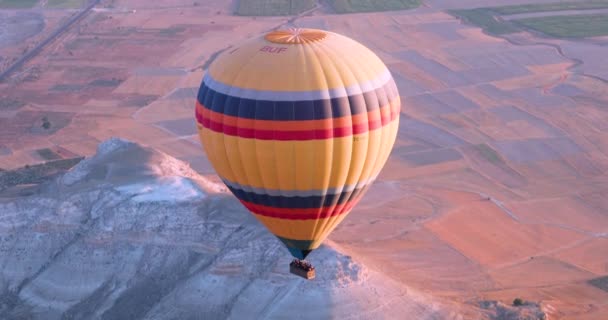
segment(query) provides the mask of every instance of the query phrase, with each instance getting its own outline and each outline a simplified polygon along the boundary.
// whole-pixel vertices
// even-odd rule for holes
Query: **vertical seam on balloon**
[[[215,135],[213,140],[214,148],[212,149],[216,150],[219,149],[215,146],[222,144],[223,148],[222,149],[226,159],[230,159],[229,158],[226,148],[225,137],[224,133],[223,134]],[[234,177],[236,178],[236,175],[234,170],[229,160],[227,162],[227,166]],[[212,99],[211,97],[210,107],[208,108],[213,108],[214,104],[213,105],[213,101],[216,97],[216,95],[214,92]],[[223,113],[222,115],[222,127],[223,125]],[[213,91],[208,91],[207,95]],[[221,142],[217,140],[221,138]],[[221,107],[225,108],[225,105]],[[224,177],[219,176],[222,178]]]
[[[369,185],[371,185],[375,179],[379,172],[382,167],[379,163],[383,162],[382,161],[383,155],[386,152],[390,153],[391,152],[386,150],[387,146],[386,136],[385,138],[386,127],[390,126],[392,121],[393,107],[394,98],[390,99],[393,97],[392,93],[394,93],[398,96],[398,92],[396,89],[393,77],[389,69],[385,66],[385,70],[383,72],[388,72],[390,76],[388,81],[382,86],[376,90],[381,90],[380,92],[384,97],[385,101],[389,104],[390,116],[387,123],[382,123],[382,119],[383,119],[381,110],[377,110],[380,114],[380,119],[381,123],[380,130],[381,130],[380,135],[381,135],[380,140],[379,153],[375,159],[370,171],[369,179],[370,181]],[[387,88],[392,91],[387,93]],[[376,99],[378,96],[376,93]],[[397,92],[392,92],[394,90]]]
[[[272,180],[269,184],[265,183],[270,180],[262,181],[262,190],[266,195],[269,199],[268,204],[272,206],[276,206],[278,200],[271,198],[268,186],[271,185],[277,186],[277,190],[280,190],[279,173],[275,170],[270,170],[275,172],[269,173],[273,176],[269,179]],[[273,165],[273,168],[278,168],[278,161],[276,149],[276,141],[274,140],[276,136],[276,131],[273,131],[273,141],[267,141],[267,143],[270,147],[268,151],[269,151],[271,159],[270,160]],[[274,115],[276,111],[276,102],[273,102],[272,107],[272,114]],[[256,158],[257,156],[257,141],[256,139]],[[276,194],[280,195],[280,191]]]
[[[319,170],[320,169],[315,168],[316,159],[317,155],[317,146],[313,144],[312,151],[312,161],[311,166],[312,168],[311,172],[312,178],[311,188],[316,188],[315,181],[315,177]],[[310,237],[310,246],[312,247],[314,242],[314,238],[315,232],[319,223],[319,219],[317,218],[311,232]],[[314,100],[311,100],[312,118],[316,120],[315,113],[315,105]],[[325,200],[325,196],[327,196],[327,190],[330,188],[326,188],[323,193],[324,195],[321,199],[321,206]],[[316,129],[313,134],[313,138],[316,142],[318,135]],[[317,217],[319,217],[321,213],[320,209],[317,213]],[[325,149],[325,143],[320,147]],[[308,61],[305,59],[303,59],[307,65]],[[327,79],[324,80],[327,82]]]
[[[298,165],[298,158],[297,149],[295,145],[296,144],[292,144],[293,163],[295,167],[294,174],[294,190],[298,190],[300,189],[297,182],[297,178],[299,174],[298,171],[299,166]],[[298,50],[300,54],[301,59],[306,63],[306,56],[302,50],[309,44],[305,43],[303,44],[299,44],[295,45]],[[296,102],[292,100],[292,120],[296,120]],[[290,223],[290,234],[297,234],[296,230],[292,230],[298,225]],[[314,231],[311,232],[311,238],[312,240],[312,235]],[[313,156],[313,164],[314,162],[314,154]],[[297,76],[294,80],[297,81]],[[312,147],[313,151],[316,148]],[[304,152],[306,149],[304,145]],[[304,69],[307,67],[305,65]],[[314,105],[312,109],[314,110]],[[315,175],[312,172],[311,174]],[[309,188],[313,186],[307,187]],[[314,226],[313,229],[314,230]]]
[[[276,170],[276,185],[275,183],[277,193],[278,195],[282,195],[281,190],[282,188],[278,170],[279,166],[279,161],[278,152],[279,150],[277,144],[277,134],[276,130],[274,131],[273,132],[273,136],[272,143],[274,152],[273,153],[274,167]],[[276,101],[272,101],[273,107],[273,121],[276,121],[277,104]]]
[[[298,189],[297,180],[298,175],[297,156],[296,144],[292,143],[290,143],[291,148],[292,164],[294,165],[293,176],[293,189],[286,189],[289,190],[296,190]],[[291,102],[292,113],[291,118],[292,116],[292,122],[295,118],[295,101]],[[295,228],[295,224],[289,224],[290,232],[291,235],[294,230],[292,229]]]
[[[369,173],[366,180],[368,188],[374,182],[375,178],[375,170],[382,153],[384,140],[382,138],[382,132],[380,132],[380,138],[379,145],[376,152],[376,156],[373,160],[373,162],[370,166]],[[385,90],[388,84],[389,87],[392,81],[393,83],[392,74],[386,83],[381,86],[374,91],[375,97],[378,101],[379,106],[380,102],[378,98],[378,90],[381,90],[384,95],[386,103],[388,103],[388,109],[390,110],[390,114],[392,114],[392,103],[391,99],[392,95],[388,94]],[[380,124],[380,131],[384,130],[385,124],[381,121],[383,120],[382,113],[382,108],[375,111],[378,113]],[[386,66],[385,67],[383,73],[390,72]],[[371,144],[371,138],[368,145]],[[389,120],[390,123],[390,117]],[[360,195],[363,196],[363,194]]]
[[[353,153],[355,148],[354,137],[355,135],[353,131],[350,142],[351,146],[350,159],[348,162],[348,170],[346,176],[346,182],[342,185],[339,193],[341,194],[340,198],[346,194],[343,194],[346,183],[354,172],[350,172],[355,169],[352,167],[354,159],[353,158]],[[327,219],[327,222],[324,227],[323,234],[328,234],[336,227],[336,223],[342,219],[338,218],[346,213],[342,212],[338,215],[333,215],[337,209],[335,206],[332,212],[331,218]],[[350,71],[353,78],[356,82],[355,84],[358,89],[362,94],[362,98],[364,99],[363,94],[363,90],[360,86],[361,82],[359,78],[352,70],[353,70],[353,65],[347,60],[345,59],[340,61],[342,61],[346,67],[345,70]],[[359,182],[356,179],[355,185],[355,189],[352,190],[347,200],[342,202],[345,205],[349,204],[353,194],[355,194],[356,184]],[[352,118],[352,111],[353,105],[351,105],[349,98],[349,109]],[[362,63],[364,64],[354,66],[358,70],[363,70],[360,68],[366,64]],[[365,71],[366,78],[369,79],[369,73]],[[340,80],[344,83],[341,72],[340,74]],[[364,100],[364,106],[367,107],[367,105]],[[339,209],[344,211],[344,208]],[[352,121],[351,126],[352,128]],[[360,178],[360,172],[359,175]]]
[[[280,177],[280,173],[278,172],[279,164],[279,157],[280,149],[277,147],[280,143],[278,139],[277,140],[276,129],[273,133],[273,137],[274,159],[275,167],[277,171],[276,177],[278,195],[282,197],[286,195],[282,192],[288,187],[282,181]],[[282,222],[280,222],[282,226],[288,226],[288,235],[294,235],[293,228],[292,222],[285,220],[286,219],[276,218]],[[278,121],[276,117],[278,105],[277,107],[277,101],[273,101],[273,121]],[[279,207],[275,201],[271,206]],[[276,200],[280,202],[282,200]]]
[[[364,159],[362,165],[361,170],[358,174],[358,177],[355,183],[355,187],[348,197],[348,199],[343,203],[352,203],[352,201],[359,201],[361,197],[365,192],[364,190],[360,190],[357,192],[355,192],[359,186],[361,176],[365,170],[365,165],[367,161],[370,141],[369,137],[370,135],[368,129],[368,144],[366,150],[366,155]],[[372,79],[376,78],[373,71],[369,69],[365,61],[360,61],[355,67],[362,72],[366,76],[366,80]],[[330,232],[346,217],[344,216],[354,208],[350,207],[352,208],[347,212],[343,212],[339,215],[344,217],[340,219],[335,215],[328,227],[326,232]],[[359,90],[363,95],[363,90],[360,86],[361,82],[358,80],[357,85],[359,86]],[[373,92],[375,99],[379,100],[377,96],[376,89]],[[353,66],[346,61],[345,63],[350,67]],[[367,109],[367,103],[364,101],[366,109]],[[353,150],[355,144],[353,139]],[[375,77],[370,78],[370,74]],[[378,108],[376,112],[381,112]],[[379,106],[381,101],[378,101]],[[350,171],[348,176],[350,178]],[[367,52],[367,48],[366,50],[363,52]],[[368,116],[367,112],[365,116]],[[358,44],[358,42],[357,45],[362,46]],[[353,137],[354,140],[354,134]],[[352,158],[351,161],[352,164]]]
[[[255,188],[259,188],[259,190],[262,194],[254,192],[255,197],[259,197],[270,201],[264,201],[262,202],[267,203],[271,206],[276,206],[276,204],[269,195],[268,189],[267,187],[268,185],[264,179],[265,176],[262,171],[261,162],[258,156],[258,147],[259,141],[254,135],[251,139],[253,144],[253,152],[252,157],[255,162],[254,166],[257,170],[257,174],[254,172],[253,174],[258,178],[259,184]],[[255,103],[254,110],[254,123],[257,123],[255,120],[257,120],[258,110],[259,95],[264,91],[261,90],[256,90],[256,95],[251,98]],[[256,56],[257,57],[260,53],[259,49],[256,52],[246,65],[244,69],[249,66]],[[253,192],[254,190],[251,181],[248,181],[248,186]],[[238,128],[242,127],[239,124],[240,117],[237,117],[236,127]],[[250,80],[252,75],[248,75],[247,84]],[[263,77],[263,75],[257,77],[253,80],[258,80],[258,78]],[[276,158],[276,153],[273,152],[272,155]],[[273,107],[274,109],[276,106],[276,102]],[[244,159],[240,158],[241,162]],[[254,129],[256,125],[254,124]],[[249,177],[246,178],[249,180]],[[269,229],[272,232],[273,231]]]
[[[332,208],[331,214],[325,219],[323,219],[323,223],[319,229],[318,233],[318,237],[317,241],[322,241],[327,235],[327,231],[331,221],[335,219],[333,213],[336,209],[337,205]],[[335,187],[335,194],[339,195],[334,202],[337,204],[346,184],[346,180],[348,180],[348,174],[350,170],[350,166],[352,161],[352,139],[351,144],[350,160],[348,162],[348,167],[346,171],[345,179],[343,183],[338,183]],[[344,80],[341,71],[343,69],[339,69],[334,60],[332,60],[331,66],[335,69],[342,88],[345,88]],[[320,43],[320,48],[324,55],[329,58],[331,54],[330,50],[328,50]],[[348,108],[351,118],[352,116],[350,101],[348,92],[345,97],[348,104]],[[336,154],[335,151],[332,155],[332,165],[333,165]],[[332,129],[334,128],[333,119],[334,119],[333,112],[333,104],[332,107]],[[330,174],[330,182],[331,180],[331,175],[336,173],[331,169],[332,174]],[[352,117],[351,119],[351,127],[352,125]],[[353,78],[357,79],[356,78],[353,74]],[[325,200],[322,204],[325,205]],[[350,71],[348,68],[346,71]]]
[[[229,159],[225,142],[225,136],[224,134],[220,134],[214,137],[219,138],[221,138],[221,145],[222,143],[223,145],[222,152],[223,152],[226,159]],[[238,181],[236,178],[236,174],[229,160],[227,160],[226,164],[228,169],[230,170],[234,178],[234,180]],[[220,145],[220,142],[216,141],[219,139],[213,139],[214,148],[214,151],[217,150],[216,145]],[[222,115],[222,119],[221,123],[223,127],[223,113]],[[210,73],[210,67],[207,71],[207,73]],[[211,102],[211,106],[208,108],[212,108],[213,104]],[[207,92],[214,92],[209,90],[208,90]],[[229,100],[227,99],[226,99],[225,103]],[[220,176],[220,178],[224,178],[222,177]],[[232,86],[231,84],[230,87]],[[204,103],[204,98],[203,101]]]
[[[257,50],[256,52],[250,60],[243,64],[236,73],[235,77],[232,80],[228,89],[227,96],[231,96],[231,91],[235,88],[234,84],[235,80],[239,78],[243,73],[244,70],[251,64],[254,59],[259,53]],[[240,156],[236,158],[242,169],[246,183],[245,185],[250,188],[252,187],[251,181],[248,176],[243,164],[243,160]],[[224,151],[225,149],[227,159],[230,159],[227,154],[227,147],[226,142],[225,135],[222,135],[224,144]],[[236,143],[240,155],[240,140],[236,139]],[[237,175],[229,161],[228,165],[232,169],[235,179]],[[240,112],[241,105],[244,99],[239,99],[239,104],[238,109]],[[237,116],[236,120],[236,126],[239,127],[239,121],[240,117]],[[224,118],[225,114],[222,114],[222,130],[223,132]],[[240,113],[237,110],[237,115]]]
[[[380,143],[378,149],[378,153],[374,159],[372,164],[370,164],[370,172],[368,182],[368,186],[372,184],[375,179],[371,179],[375,176],[374,172],[379,159],[383,151],[384,143],[385,143],[381,132]],[[383,95],[385,100],[389,105],[389,109],[391,109],[391,103],[389,95],[385,90],[386,84],[379,88],[374,91],[374,97],[378,102],[380,106],[380,100],[378,94]],[[381,109],[375,110],[379,114],[379,118],[381,122],[380,129],[382,131],[386,125],[382,121],[383,118]],[[387,83],[391,84],[389,83],[392,81],[392,77]],[[359,194],[362,196],[364,194]],[[388,69],[385,70],[388,71]]]
[[[340,194],[340,196],[336,197],[335,203],[338,203],[347,181],[349,177],[350,172],[353,159],[353,148],[352,137],[351,135],[350,150],[349,155],[348,168],[346,168],[346,174],[343,183],[339,183],[336,189],[336,194]],[[323,236],[328,237],[328,231],[331,226],[331,222],[337,218],[332,215],[338,207],[338,204],[332,208],[330,216],[326,219],[325,218],[319,233],[320,238],[318,240],[323,240]],[[332,55],[331,50],[325,46],[321,42],[319,46],[321,50],[320,51],[327,57]],[[350,124],[352,128],[352,113],[350,99],[347,98],[349,97],[348,92],[346,97],[348,104],[348,110],[351,124]],[[343,76],[341,72],[336,72],[342,88],[345,88],[345,82]],[[358,81],[357,77],[352,72],[350,68],[345,68],[343,71],[352,73],[351,75],[355,81]],[[331,63],[332,67],[340,71],[335,63]],[[332,130],[334,125],[332,120]],[[332,113],[332,119],[334,118]],[[332,110],[333,113],[333,107]]]
[[[261,188],[264,194],[260,195],[261,194],[253,192],[252,197],[264,197],[267,193],[262,175],[260,172],[260,166],[257,155],[257,140],[254,135],[252,138],[238,139],[238,144],[239,152],[242,156],[243,153],[241,147],[242,146],[241,142],[247,139],[251,139],[253,147],[252,151],[253,155],[252,157],[254,162],[253,168],[258,170],[254,170],[250,174],[243,163],[244,159],[241,157],[239,157],[241,164],[247,180],[247,187],[252,191],[255,189],[251,180],[259,181],[259,185],[256,185],[255,188]],[[252,101],[255,101],[254,112],[254,124],[256,119],[258,106],[257,105],[258,97],[253,97]],[[241,117],[237,115],[236,120],[237,133],[240,127],[239,121],[241,121]],[[251,59],[241,70],[245,69],[250,64],[254,57],[256,57],[258,53],[256,53]],[[251,78],[251,74],[247,74],[247,80],[243,83],[249,84]],[[239,104],[245,99],[239,99]],[[240,110],[240,104],[239,107]]]
[[[204,130],[204,126],[197,121],[199,120],[195,121],[200,142],[203,149],[207,158],[210,163],[214,163],[211,153],[215,153],[213,152],[209,152],[213,150],[211,150],[211,146],[207,146],[207,144],[203,142],[205,134],[203,134]],[[196,98],[197,100],[195,104],[195,118],[198,111],[197,106],[200,102],[199,99],[199,95],[197,91]],[[207,112],[208,114],[208,109],[204,108],[201,111],[204,117]],[[204,77],[202,82],[201,80],[201,85],[199,88],[199,92],[201,87],[203,87],[204,81]]]
[[[333,170],[333,159],[335,156],[335,152],[334,147],[335,141],[332,137],[331,139],[324,139],[324,141],[330,141],[331,145],[329,149],[331,153],[331,160],[329,163],[329,177],[326,185],[322,187],[323,192],[315,221],[314,227],[312,228],[310,237],[311,243],[311,247],[317,240],[315,235],[322,234],[318,231],[323,230],[323,225],[319,225],[321,213],[327,197],[327,193],[329,189],[331,182],[331,177]],[[320,43],[316,43],[308,46],[307,47],[312,54],[310,56],[315,58],[316,62],[320,69],[323,74],[323,79],[325,82],[325,90],[329,91],[329,86],[328,79],[325,68],[314,47],[319,47],[322,45]],[[333,109],[331,105],[331,99],[329,99],[330,105],[329,110],[331,114],[331,118],[333,119]],[[333,120],[331,123],[332,131],[333,129]]]
[[[263,197],[268,194],[262,176],[259,172],[260,167],[259,162],[257,158],[257,140],[254,135],[252,139],[253,145],[253,152],[252,157],[255,162],[254,167],[258,169],[257,177],[259,177],[259,184],[264,194],[260,196]],[[244,159],[241,157],[239,157],[240,160],[248,182],[248,187],[253,190],[252,182],[250,178],[250,174],[245,168],[243,163]],[[259,95],[262,91],[257,91],[257,95],[252,98],[256,103],[254,108],[254,112],[257,117],[258,101]],[[239,152],[242,156],[243,153],[241,149],[241,141],[244,141],[240,139],[236,141],[238,141]],[[240,129],[239,121],[241,121],[241,117],[237,117],[236,122],[236,127]],[[253,59],[255,57],[259,54],[259,50],[247,64],[245,67],[247,67]],[[248,73],[248,79],[246,82],[247,84],[251,77]],[[251,174],[256,175],[255,169]]]
[[[278,148],[279,140],[277,140],[276,131],[273,131],[273,143],[274,153],[275,167],[277,171],[277,190],[280,197],[284,196],[283,190],[284,191],[286,187],[284,183],[283,184],[278,170],[279,166],[279,157],[280,149]],[[291,235],[293,234],[292,230],[292,226],[290,222],[286,221],[285,219],[277,218],[280,222],[282,226],[288,226],[289,228],[288,234]],[[277,101],[273,101],[273,121],[277,121],[276,117],[278,105],[277,107]],[[278,207],[275,202],[271,205]],[[276,201],[281,201],[280,199]]]
[[[368,140],[366,149],[366,153],[361,170],[355,183],[355,190],[358,188],[361,181],[361,177],[365,169],[365,164],[367,163],[369,155],[369,146],[371,142],[370,136],[369,126],[367,132]],[[376,77],[373,72],[368,69],[365,61],[361,61],[358,65],[360,66],[360,70],[367,76],[367,79],[375,79]],[[380,102],[377,96],[377,89],[372,90],[374,96],[373,98],[377,101],[379,108],[376,109],[375,112],[380,113]],[[362,192],[352,192],[349,196],[347,202],[349,202],[353,199],[355,195],[359,196]],[[369,125],[369,114],[370,113],[366,112],[367,121],[368,127]],[[369,78],[371,73],[375,77]],[[362,93],[364,101],[365,101],[365,95]],[[367,110],[367,103],[365,103],[366,108]],[[354,140],[353,143],[354,146]]]
[[[385,124],[381,122],[380,131],[380,144],[378,149],[378,153],[371,166],[370,175],[370,180],[369,185],[371,186],[375,180],[380,168],[378,164],[382,162],[383,155],[386,151],[387,145],[385,134],[386,130],[390,125],[391,119],[389,118],[389,122]],[[389,109],[391,109],[391,115],[392,113],[392,102],[389,98],[390,95],[387,93],[385,87],[381,87],[381,94],[383,94],[386,100],[389,105]],[[383,119],[380,109],[379,111],[380,115],[380,119]],[[390,82],[393,81],[392,78],[388,81]]]
[[[263,194],[256,193],[255,197],[263,198],[264,200],[268,200],[272,199],[268,197],[268,192],[265,186],[267,186],[266,182],[264,179],[264,175],[262,171],[261,162],[258,156],[258,140],[255,136],[252,138],[253,146],[253,152],[252,157],[255,162],[255,167],[257,170],[257,178],[259,178],[260,188]],[[255,112],[256,116],[255,119],[257,119],[257,101],[256,103]],[[271,205],[270,201],[262,201]],[[249,185],[253,192],[253,186]],[[238,119],[237,121],[237,127],[238,125]]]
[[[237,159],[240,167],[244,175],[247,187],[251,188],[252,186],[252,180],[249,175],[244,163],[243,157],[244,153],[242,152],[241,145],[242,138],[236,137],[235,141],[237,150],[236,151],[238,154]],[[239,127],[239,123],[240,117],[236,117],[236,125],[237,129]],[[253,194],[249,195],[250,196],[248,197],[252,201],[256,200],[255,199]],[[239,108],[240,110],[241,106],[243,100],[240,100],[239,104]]]
[[[381,138],[381,153],[374,165],[374,175],[378,176],[384,165],[389,157],[392,150],[392,145],[389,149],[388,147],[389,142],[394,145],[394,139],[389,140],[390,136],[385,136],[392,132],[392,126],[394,125],[394,121],[391,116],[388,123],[382,127]],[[390,107],[392,116],[393,104],[392,106],[393,101],[391,101]],[[397,86],[392,86],[395,91]],[[394,79],[389,80],[394,83]],[[397,95],[398,95],[398,90],[396,91]],[[385,92],[385,89],[382,90]]]

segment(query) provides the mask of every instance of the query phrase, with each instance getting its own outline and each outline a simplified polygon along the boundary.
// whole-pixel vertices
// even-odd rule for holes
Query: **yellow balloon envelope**
[[[275,31],[245,42],[241,45],[222,54],[213,62],[205,75],[198,94],[196,106],[197,129],[208,158],[222,180],[247,209],[287,246],[293,256],[302,259],[319,245],[355,206],[378,175],[388,158],[397,134],[400,110],[400,99],[396,85],[388,69],[374,53],[359,43],[347,37],[327,31],[312,29],[288,29]]]

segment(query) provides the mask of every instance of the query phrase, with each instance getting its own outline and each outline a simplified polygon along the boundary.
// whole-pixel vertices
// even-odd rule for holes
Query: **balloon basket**
[[[290,273],[299,276],[308,280],[314,279],[315,277],[315,268],[308,262],[304,260],[294,259],[290,264]]]

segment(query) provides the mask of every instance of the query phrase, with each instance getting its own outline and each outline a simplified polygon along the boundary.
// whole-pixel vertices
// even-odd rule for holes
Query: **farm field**
[[[597,9],[608,9],[608,1],[581,1],[579,2],[563,2],[492,7],[485,7],[469,9],[458,9],[448,11],[453,15],[482,28],[488,33],[496,35],[508,34],[522,31],[524,27],[555,37],[571,37],[575,38],[600,36],[608,34],[608,29],[606,21],[608,21],[608,14],[592,12]],[[569,11],[572,15],[564,15],[559,13]]]
[[[40,0],[0,0],[0,9],[14,9],[18,8],[21,9],[26,8],[30,8],[37,4]]]
[[[580,38],[601,36],[608,35],[608,14],[594,14],[590,15],[558,16],[553,16],[538,18],[532,18],[513,20],[518,24],[553,37],[572,38]]]
[[[501,15],[507,15],[537,12],[565,11],[568,10],[588,10],[608,8],[608,1],[604,0],[584,0],[580,1],[564,1],[544,3],[535,3],[516,5],[487,8]]]
[[[380,11],[403,10],[410,9],[418,7],[421,3],[419,0],[328,0],[330,6],[338,13],[346,13],[367,12]]]
[[[88,1],[86,0],[48,0],[47,3],[47,7],[57,9],[59,8],[64,9],[76,9],[81,7]]]
[[[243,16],[275,16],[294,15],[311,9],[316,5],[316,1],[312,0],[239,0],[236,9],[235,14]]]

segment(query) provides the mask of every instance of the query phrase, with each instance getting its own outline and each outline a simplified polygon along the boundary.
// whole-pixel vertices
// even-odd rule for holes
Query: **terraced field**
[[[30,8],[37,4],[39,0],[0,0],[0,9],[15,9]]]
[[[569,38],[581,38],[608,35],[608,14],[591,14],[589,15],[555,16],[521,19],[514,21],[518,24],[528,28],[554,37]]]
[[[328,1],[333,9],[338,13],[346,13],[365,12],[382,11],[403,10],[416,8],[422,3],[418,0],[332,0]]]
[[[593,12],[598,9],[608,9],[608,1],[603,0],[597,1],[588,1],[517,5],[497,7],[486,7],[469,9],[453,10],[448,11],[453,15],[482,28],[489,34],[498,35],[513,33],[528,29],[543,33],[549,36],[565,38],[579,38],[600,36],[608,34],[608,14]],[[509,16],[526,14],[529,13],[543,13],[539,16],[526,18],[509,19]],[[571,14],[559,14],[564,11],[570,11]]]
[[[312,0],[239,0],[235,13],[236,15],[247,16],[273,16],[294,15],[313,8],[316,4],[316,1]]]
[[[515,5],[491,8],[493,11],[501,15],[506,15],[526,13],[537,12],[562,11],[571,10],[587,10],[607,8],[608,6],[608,1],[602,0],[599,1],[595,0],[587,1],[567,2],[546,3],[536,4]]]
[[[48,0],[47,7],[52,8],[60,8],[64,9],[73,8],[79,8],[83,6],[87,1],[85,0]]]

